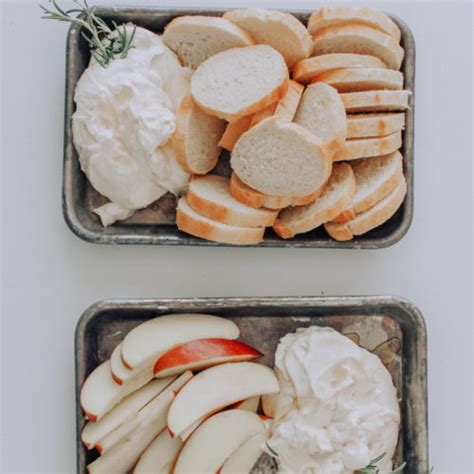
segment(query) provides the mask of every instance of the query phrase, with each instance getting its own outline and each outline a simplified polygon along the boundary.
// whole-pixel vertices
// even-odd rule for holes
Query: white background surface
[[[80,241],[66,227],[61,212],[65,24],[42,22],[36,1],[1,1],[2,129],[2,202],[3,206],[2,279],[2,418],[3,472],[75,472],[73,334],[79,315],[95,300],[113,297],[396,294],[412,299],[425,314],[429,338],[429,389],[430,461],[436,473],[472,473],[472,267],[472,227],[471,137],[472,129],[472,7],[469,3],[401,2],[386,4],[385,8],[400,15],[413,30],[417,45],[416,110],[416,160],[415,220],[407,236],[396,247],[379,251],[358,251],[125,247],[97,246]],[[258,2],[258,6],[317,8],[321,1],[275,1]],[[188,0],[179,4],[211,5],[219,2]],[[235,1],[227,5],[248,4]]]

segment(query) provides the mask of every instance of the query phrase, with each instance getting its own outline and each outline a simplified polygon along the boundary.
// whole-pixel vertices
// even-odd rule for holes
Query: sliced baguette
[[[294,122],[300,125],[320,139],[325,144],[332,155],[341,150],[346,139],[346,113],[342,102],[336,90],[323,82],[313,84],[307,87],[304,92],[294,118]]]
[[[307,232],[314,229],[338,216],[342,211],[348,207],[355,193],[355,178],[351,167],[348,164],[343,163],[334,165],[332,174],[321,196],[313,203],[306,206],[295,207],[284,209],[279,215],[277,220],[274,225],[275,232],[281,237],[285,239],[294,237],[297,234]]]
[[[402,156],[398,151],[390,154],[353,161],[351,164],[355,177],[356,183],[356,191],[349,207],[332,222],[342,223],[354,219],[356,215],[361,213],[371,208],[378,202],[383,199],[397,187],[403,175],[403,162]]]
[[[331,156],[321,140],[296,123],[284,123],[277,118],[271,117],[261,122],[244,134],[236,144],[231,155],[231,166],[243,182],[249,186],[265,194],[283,196],[305,195],[313,193],[328,179],[331,173],[332,161]]]
[[[189,173],[196,174],[205,174],[211,170],[216,165],[221,150],[218,145],[225,129],[225,121],[208,114],[195,104],[190,95],[184,97],[176,116],[176,130],[172,138],[173,147],[178,161],[182,168]]]
[[[320,196],[324,189],[325,183],[313,193],[303,196],[277,196],[267,195],[256,190],[248,186],[234,173],[232,173],[230,184],[230,192],[234,198],[246,205],[255,208],[264,208],[278,210],[291,206],[305,205],[315,201]]]
[[[339,241],[344,241],[351,240],[354,236],[361,235],[383,224],[392,217],[402,204],[405,197],[407,188],[405,179],[402,175],[396,187],[389,195],[388,195],[368,210],[358,215],[353,219],[344,223],[326,223],[325,228],[329,235],[333,238]]]
[[[289,76],[287,67],[281,54],[274,49],[266,45],[257,45],[243,48],[236,48],[218,53],[207,60],[198,67],[191,79],[191,92],[196,103],[207,112],[230,122],[236,121],[242,117],[258,112],[274,102],[279,100],[287,93]]]
[[[324,54],[337,53],[350,53],[363,54],[375,56],[382,60],[390,69],[399,70],[403,60],[404,54],[404,50],[392,36],[367,26],[350,24],[348,25],[330,27],[317,31],[314,37],[314,44],[313,55],[316,56]]]
[[[252,245],[260,243],[262,241],[265,230],[264,228],[256,228],[233,226],[229,225],[210,219],[199,214],[192,209],[187,202],[184,196],[178,202],[176,220],[178,229],[191,235],[207,240],[223,243],[237,245]]]
[[[395,132],[395,133],[382,137],[347,140],[342,151],[338,152],[334,158],[334,161],[341,161],[352,160],[388,154],[398,150],[402,145],[402,137],[401,132]]]
[[[293,71],[293,79],[301,83],[306,84],[311,83],[318,75],[331,70],[343,68],[388,68],[379,58],[374,56],[358,54],[338,53],[328,54],[319,56],[315,56],[301,61],[296,64]]]
[[[375,68],[344,68],[328,71],[317,76],[313,82],[324,82],[330,85],[336,89],[341,93],[347,92],[366,91],[371,91],[383,89],[398,90],[403,89],[403,75],[401,72],[387,69]]]
[[[223,17],[235,23],[250,33],[257,43],[271,46],[281,53],[285,60],[288,67],[292,68],[294,64],[302,59],[309,57],[312,51],[313,47],[311,36],[305,26],[296,18],[293,15],[274,10],[267,10],[259,8],[248,8],[229,11],[224,14]]]
[[[383,113],[361,114],[352,114],[347,116],[347,139],[355,138],[378,137],[388,135],[395,132],[403,130],[405,125],[405,114],[403,113]]]
[[[294,81],[290,80],[288,84],[288,90],[281,100],[270,105],[264,109],[250,116],[246,116],[235,122],[229,123],[218,145],[230,151],[231,151],[239,138],[244,133],[250,128],[264,119],[273,115],[278,117],[285,122],[291,122],[297,109],[304,87],[300,84]]]
[[[248,227],[263,227],[272,226],[277,216],[277,212],[266,209],[256,209],[241,203],[232,196],[229,189],[230,179],[221,176],[211,175],[195,177],[191,180],[186,197],[187,202],[195,211],[204,216],[219,222],[235,226]]]
[[[255,44],[254,40],[250,34],[235,24],[221,17],[201,16],[181,16],[172,20],[166,27],[163,36],[163,41],[178,57],[183,65],[195,69],[203,62],[217,53],[228,49],[249,46]]]
[[[381,11],[368,7],[324,7],[313,13],[310,18],[308,24],[308,29],[310,34],[314,35],[324,28],[335,26],[341,26],[351,24],[359,24],[373,28],[392,36],[395,41],[399,42],[401,37],[401,33],[399,28],[394,21],[389,18],[386,14]]]
[[[345,106],[346,112],[351,113],[388,112],[393,111],[406,111],[409,107],[409,98],[412,94],[411,91],[405,90],[377,90],[375,91],[368,91],[343,93],[339,94]]]

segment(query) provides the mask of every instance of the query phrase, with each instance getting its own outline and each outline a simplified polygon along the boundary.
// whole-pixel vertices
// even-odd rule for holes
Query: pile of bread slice
[[[163,40],[177,55],[185,66],[193,68],[190,93],[183,101],[178,112],[173,144],[179,162],[184,169],[193,174],[187,194],[178,201],[176,222],[180,230],[201,238],[224,243],[246,245],[260,243],[267,227],[272,227],[280,237],[286,239],[322,226],[335,240],[349,240],[379,226],[392,217],[404,201],[406,190],[402,156],[399,151],[411,92],[403,89],[404,78],[400,68],[404,57],[399,28],[385,13],[366,7],[323,7],[311,15],[306,26],[290,13],[255,8],[228,11],[222,17],[186,16],[175,18],[165,29]],[[218,162],[222,147],[230,152],[231,172],[229,178],[210,174]]]

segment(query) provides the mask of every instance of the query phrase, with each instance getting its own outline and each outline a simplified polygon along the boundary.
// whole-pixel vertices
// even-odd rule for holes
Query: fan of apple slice
[[[234,340],[219,338],[207,338],[189,342],[178,346],[171,349],[158,358],[154,367],[154,373],[156,377],[164,377],[181,373],[187,370],[200,370],[223,363],[232,362],[248,361],[263,356],[260,352],[248,345],[242,342]]]
[[[230,456],[250,439],[258,435],[264,436],[265,428],[258,415],[244,410],[228,410],[214,415],[204,422],[190,437],[183,447],[177,459],[173,472],[174,474],[205,473],[212,473],[217,472]]]
[[[158,434],[166,428],[166,423],[168,410],[174,398],[179,391],[193,376],[190,371],[181,375],[144,408],[150,407],[147,412],[142,418],[133,431],[124,438],[118,442],[108,451],[87,466],[89,474],[101,474],[105,473],[126,474],[134,467],[142,453]]]
[[[154,365],[159,356],[173,347],[200,339],[213,338],[238,339],[240,331],[236,324],[228,319],[204,314],[171,314],[157,317],[138,326],[128,333],[122,343],[121,354],[123,364],[130,369],[143,369]]]
[[[178,436],[195,422],[219,410],[245,399],[271,393],[277,393],[279,389],[279,382],[272,370],[265,366],[250,362],[238,362],[214,366],[199,373],[181,390],[172,404],[168,416],[168,428],[172,436]]]

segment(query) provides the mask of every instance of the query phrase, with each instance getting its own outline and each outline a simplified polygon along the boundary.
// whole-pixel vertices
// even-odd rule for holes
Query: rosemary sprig
[[[96,15],[93,7],[89,7],[87,0],[73,0],[77,7],[67,10],[62,9],[58,4],[56,0],[49,0],[54,9],[49,9],[40,4],[40,7],[44,13],[42,19],[54,20],[73,23],[87,30],[81,34],[88,43],[90,48],[92,57],[105,69],[113,59],[126,57],[130,49],[134,47],[132,44],[136,29],[135,25],[130,35],[127,31],[125,25],[118,25],[114,22],[112,22],[114,29],[110,28],[105,21]]]
[[[380,472],[379,467],[378,469],[377,463],[383,459],[385,457],[386,453],[381,454],[381,455],[370,461],[370,464],[364,468],[359,470],[357,474],[379,474]],[[396,474],[402,472],[402,471],[406,465],[405,461],[404,463],[403,463],[399,466],[389,474]]]
[[[279,455],[268,443],[267,441],[266,443],[265,443],[272,457],[277,458],[275,457],[279,457]]]

